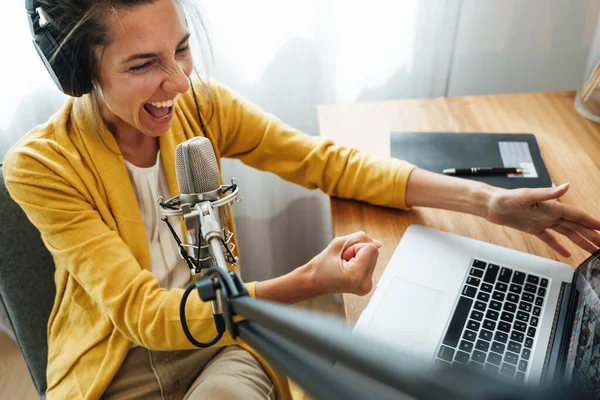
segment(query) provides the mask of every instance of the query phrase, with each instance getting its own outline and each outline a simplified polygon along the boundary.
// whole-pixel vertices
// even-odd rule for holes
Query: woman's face
[[[183,16],[173,0],[156,0],[154,2],[129,9],[120,9],[109,18],[111,44],[97,50],[99,94],[103,119],[115,134],[126,134],[133,131],[131,127],[149,137],[156,137],[164,133],[170,128],[175,104],[179,95],[189,90],[189,77],[193,68],[193,63],[189,43],[189,35]]]

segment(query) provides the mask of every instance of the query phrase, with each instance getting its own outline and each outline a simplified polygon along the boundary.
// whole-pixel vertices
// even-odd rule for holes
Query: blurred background
[[[205,0],[200,2],[206,18],[214,55],[209,77],[222,82],[291,125],[311,135],[319,134],[316,109],[318,104],[355,102],[424,97],[457,96],[515,92],[573,90],[580,87],[590,45],[596,29],[600,0],[317,0],[220,0]],[[324,248],[332,238],[328,198],[319,192],[305,190],[268,173],[255,171],[234,160],[224,160],[223,178],[239,178],[244,200],[235,210],[245,280],[258,280],[280,275],[306,262]],[[1,52],[3,61],[0,66],[0,160],[9,147],[34,126],[46,120],[65,100],[46,72],[32,45],[22,1],[4,2],[0,20]],[[0,322],[0,330],[7,328]]]

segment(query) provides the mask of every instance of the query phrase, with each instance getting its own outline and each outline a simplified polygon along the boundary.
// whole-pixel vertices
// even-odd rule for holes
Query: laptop
[[[589,257],[575,270],[567,264],[434,229],[413,225],[405,232],[378,284],[371,300],[355,325],[354,331],[367,335],[398,349],[429,360],[436,365],[462,364],[511,379],[533,383],[565,378],[594,394],[600,391],[600,251]]]

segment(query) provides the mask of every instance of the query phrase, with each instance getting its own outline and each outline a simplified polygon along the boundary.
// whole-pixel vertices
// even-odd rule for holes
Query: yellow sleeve
[[[179,318],[179,305],[184,290],[176,289],[168,291],[159,287],[158,279],[149,271],[142,269],[130,250],[116,231],[109,228],[93,205],[94,201],[74,172],[57,150],[32,151],[29,147],[17,153],[10,153],[4,161],[5,183],[12,197],[24,210],[27,216],[40,232],[47,247],[53,256],[57,267],[66,269],[81,287],[66,287],[69,292],[62,295],[69,301],[77,301],[77,296],[86,295],[78,292],[82,288],[97,304],[104,314],[108,316],[116,328],[132,342],[150,349],[159,350],[189,349],[194,348],[184,335]],[[210,304],[204,303],[193,293],[189,296],[186,315],[190,329],[198,341],[210,341],[216,334]],[[226,333],[218,345],[226,345],[235,341]]]
[[[224,87],[215,85],[217,120],[219,124],[218,143],[220,156],[237,158],[249,166],[276,174],[284,179],[311,189],[319,188],[328,195],[333,196],[364,201],[372,204],[407,209],[405,198],[408,178],[414,166],[406,162],[389,158],[381,158],[337,145],[332,140],[322,137],[312,137],[290,127],[272,115],[265,112]]]

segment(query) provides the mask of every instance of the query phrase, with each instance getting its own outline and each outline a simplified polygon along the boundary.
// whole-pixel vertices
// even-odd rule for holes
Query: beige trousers
[[[242,399],[262,400],[275,399],[275,390],[272,382],[257,360],[247,351],[237,346],[186,351],[152,351],[139,346],[131,349],[117,374],[101,399],[111,400],[115,399],[124,400],[144,399],[153,400],[174,400],[225,399],[229,400]]]

